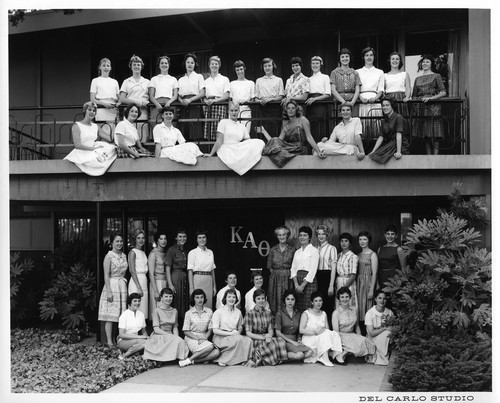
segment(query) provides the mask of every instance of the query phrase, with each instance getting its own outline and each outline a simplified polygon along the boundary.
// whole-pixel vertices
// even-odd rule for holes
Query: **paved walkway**
[[[246,368],[242,366],[226,367],[220,367],[214,364],[201,364],[180,368],[176,365],[169,364],[157,369],[151,370],[129,379],[101,393],[219,393],[302,392],[390,392],[392,387],[386,382],[393,366],[384,367],[367,364],[359,359],[352,359],[347,366],[326,367],[319,363],[313,364],[306,364],[298,362],[287,363],[273,367]]]

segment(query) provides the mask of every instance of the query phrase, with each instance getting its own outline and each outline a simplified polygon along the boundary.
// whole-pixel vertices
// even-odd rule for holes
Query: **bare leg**
[[[260,128],[262,134],[263,134],[267,141],[271,140],[272,137],[270,135],[267,131],[262,125]]]
[[[111,322],[107,321],[106,323],[105,321],[105,332],[107,340],[107,344],[109,345],[113,345],[114,344],[112,338],[113,322]]]

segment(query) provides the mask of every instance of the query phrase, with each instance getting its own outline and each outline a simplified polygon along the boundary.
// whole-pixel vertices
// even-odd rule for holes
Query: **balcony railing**
[[[10,160],[62,159],[72,148],[71,128],[74,122],[84,118],[80,106],[51,106],[49,107],[10,107],[9,126],[9,138]],[[406,130],[411,154],[423,154],[422,140],[414,136],[416,124],[424,119],[442,126],[443,138],[434,140],[442,153],[464,155],[469,154],[468,110],[464,99],[456,98],[445,98],[434,102],[441,104],[441,116],[417,116],[412,106],[419,101],[409,101],[402,110],[406,121]],[[312,137],[318,142],[324,137],[328,137],[336,124],[340,121],[339,104],[333,101],[319,101],[310,106],[302,104],[305,115],[309,117],[314,107],[323,112],[317,118],[310,117]],[[215,139],[203,137],[203,124],[217,120],[204,118],[203,108],[207,108],[206,104],[193,102],[190,106],[197,117],[175,118],[174,123],[183,133],[187,141],[195,142],[204,151],[208,151]],[[251,122],[251,137],[264,138],[253,129],[258,126],[265,125],[271,135],[278,136],[281,127],[282,117],[265,117],[262,113],[262,107],[258,102],[248,103],[252,111],[252,119],[243,118],[239,120]],[[156,112],[154,105],[150,104],[148,108],[148,120],[135,122],[142,142],[151,149],[155,146],[152,141],[153,126],[161,122],[161,115]],[[361,117],[364,129],[363,138],[366,153],[370,151],[378,135],[380,109],[373,109],[371,116]],[[112,135],[112,128],[117,122],[96,122]],[[123,119],[123,107],[121,107],[116,121]],[[66,119],[57,118],[63,115]],[[173,106],[180,107],[174,103]]]

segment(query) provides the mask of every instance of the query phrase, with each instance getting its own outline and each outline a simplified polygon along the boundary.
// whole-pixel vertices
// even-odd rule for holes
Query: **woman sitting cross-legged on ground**
[[[365,319],[365,323],[367,331],[367,338],[373,341],[376,347],[376,355],[367,358],[367,361],[376,365],[388,365],[390,356],[389,345],[393,330],[392,326],[388,325],[388,319],[394,314],[391,310],[385,307],[387,299],[386,295],[382,290],[376,291],[374,296],[376,304],[366,313]]]
[[[229,119],[223,119],[218,123],[217,130],[217,139],[210,153],[202,156],[211,157],[217,152],[217,155],[224,164],[240,175],[244,174],[260,161],[265,143],[259,139],[251,139],[246,125],[238,121],[240,105],[232,100],[229,104]]]
[[[179,337],[178,320],[178,314],[177,310],[171,306],[174,298],[173,290],[167,288],[163,288],[160,293],[160,301],[154,311],[152,318],[154,331],[146,342],[143,358],[151,360],[164,362],[178,359],[183,360],[187,358],[189,350],[184,340]]]
[[[372,341],[362,336],[358,320],[357,309],[350,304],[351,292],[349,288],[344,286],[337,291],[337,297],[340,302],[340,304],[332,315],[332,326],[333,330],[339,333],[342,344],[342,353],[336,357],[336,361],[341,365],[345,365],[344,359],[348,354],[352,354],[357,357],[374,355],[376,350],[375,345]]]
[[[314,355],[314,351],[309,347],[305,346],[299,338],[300,312],[295,308],[296,294],[295,290],[289,289],[284,292],[283,297],[284,309],[278,311],[275,320],[275,328],[277,337],[283,339],[286,343],[286,347],[289,360],[301,360],[312,357]]]
[[[361,137],[362,133],[362,125],[360,119],[356,117],[351,117],[352,107],[350,104],[345,104],[341,106],[341,112],[342,120],[334,129],[329,138],[325,137],[318,144],[318,148],[326,155],[356,155],[359,161],[365,157],[364,149]]]
[[[179,361],[179,366],[184,367],[188,365],[195,364],[195,361],[199,363],[213,361],[219,356],[219,350],[207,339],[211,336],[212,332],[209,326],[213,314],[212,310],[204,305],[207,301],[206,293],[201,289],[196,289],[191,293],[190,304],[192,307],[186,314],[183,325],[184,339],[192,355],[187,359]]]
[[[314,355],[304,359],[304,363],[314,363],[319,361],[326,366],[334,366],[328,357],[329,353],[333,359],[341,354],[342,350],[341,340],[339,334],[335,331],[329,330],[326,313],[322,309],[323,297],[321,292],[316,291],[311,294],[312,307],[303,312],[301,317],[299,330],[302,335],[302,343],[314,350]],[[343,362],[341,358],[339,362]]]
[[[174,116],[175,108],[170,106],[165,106],[162,110],[162,116],[163,122],[155,126],[153,130],[153,136],[155,144],[155,158],[167,158],[177,162],[189,165],[196,165],[198,156],[199,158],[202,154],[197,145],[191,142],[187,143],[180,130],[173,126],[172,123]]]
[[[246,336],[241,335],[243,328],[243,318],[240,310],[235,306],[238,302],[238,297],[235,289],[228,289],[224,294],[222,301],[223,306],[215,311],[211,320],[210,327],[214,333],[213,342],[220,352],[220,356],[214,361],[218,362],[219,366],[234,365],[245,363],[249,360],[252,348],[252,339]]]
[[[144,350],[145,343],[148,338],[144,314],[139,309],[141,302],[141,295],[137,293],[132,293],[127,298],[127,303],[128,309],[123,312],[120,316],[118,326],[119,330],[119,334],[117,338],[117,345],[119,349],[125,352],[124,354],[119,356],[120,359],[124,359],[140,351]]]
[[[254,292],[253,298],[256,306],[246,314],[244,324],[247,336],[253,339],[253,348],[251,358],[245,366],[254,367],[261,365],[277,365],[288,358],[285,340],[273,337],[273,318],[271,312],[264,308],[266,301],[266,291],[259,289]]]

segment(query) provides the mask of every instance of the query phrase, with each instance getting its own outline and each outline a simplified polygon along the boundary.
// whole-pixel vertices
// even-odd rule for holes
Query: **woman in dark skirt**
[[[382,108],[384,115],[384,119],[381,126],[379,136],[374,147],[369,156],[374,161],[383,164],[393,157],[398,160],[401,159],[403,154],[408,154],[408,142],[405,136],[404,123],[404,118],[399,114],[394,111],[396,104],[395,100],[384,98],[382,101]]]
[[[165,264],[168,287],[172,290],[175,295],[173,302],[173,307],[177,309],[179,317],[179,323],[183,323],[185,313],[188,309],[189,292],[188,288],[187,269],[187,253],[185,249],[185,244],[187,240],[187,236],[186,232],[183,228],[179,228],[176,237],[176,244],[171,247],[167,250]]]

